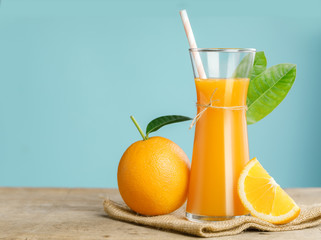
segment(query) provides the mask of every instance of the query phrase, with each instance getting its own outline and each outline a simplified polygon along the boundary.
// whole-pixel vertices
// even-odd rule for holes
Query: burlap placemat
[[[246,216],[226,221],[221,221],[209,223],[201,223],[191,222],[185,219],[185,208],[183,207],[171,214],[158,216],[148,217],[139,215],[132,211],[124,204],[114,202],[108,199],[103,202],[104,209],[108,216],[114,219],[151,227],[158,229],[168,230],[201,237],[217,237],[237,234],[249,228],[264,231],[268,231],[272,232],[281,231],[297,230],[316,226],[321,224],[321,204],[310,206],[301,206],[301,213],[297,218],[288,224],[280,225],[275,225],[251,216]]]

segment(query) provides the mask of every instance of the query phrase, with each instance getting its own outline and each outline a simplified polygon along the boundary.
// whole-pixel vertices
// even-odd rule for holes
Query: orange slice
[[[265,170],[256,158],[253,158],[244,168],[240,176],[238,183],[238,193],[243,204],[251,213],[254,216],[274,224],[284,224],[289,222],[296,218],[300,214],[300,209],[294,201],[276,182]]]

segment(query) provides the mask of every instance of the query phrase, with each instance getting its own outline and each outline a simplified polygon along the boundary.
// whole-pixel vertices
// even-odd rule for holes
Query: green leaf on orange
[[[148,137],[149,133],[155,132],[156,131],[162,127],[166,125],[176,123],[185,121],[192,120],[192,118],[184,116],[178,115],[168,115],[166,116],[162,116],[157,118],[153,120],[147,125],[146,132],[146,137]]]

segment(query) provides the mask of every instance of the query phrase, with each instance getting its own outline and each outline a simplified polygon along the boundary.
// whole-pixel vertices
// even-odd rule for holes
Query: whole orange
[[[176,144],[167,138],[161,137],[152,137],[145,140],[138,141],[132,144],[124,153],[120,161],[118,168],[118,185],[120,193],[124,201],[131,209],[140,214],[148,216],[166,214],[172,212],[182,206],[186,199],[188,186],[190,166],[190,161],[182,149]]]

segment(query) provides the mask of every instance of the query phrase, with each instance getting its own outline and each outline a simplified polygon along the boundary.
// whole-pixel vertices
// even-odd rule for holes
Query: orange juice
[[[212,95],[214,91],[212,106],[221,107],[225,108],[207,108],[196,123],[193,153],[188,198],[186,213],[201,216],[218,217],[217,220],[235,216],[249,214],[243,206],[237,194],[237,181],[242,169],[249,160],[249,154],[246,115],[246,108],[241,106],[246,106],[246,99],[249,82],[249,78],[211,79],[200,79],[196,78],[195,80],[197,95],[197,103],[203,105],[209,104]],[[205,108],[198,105],[198,113]],[[228,107],[236,107],[240,105],[240,109],[233,109]]]

